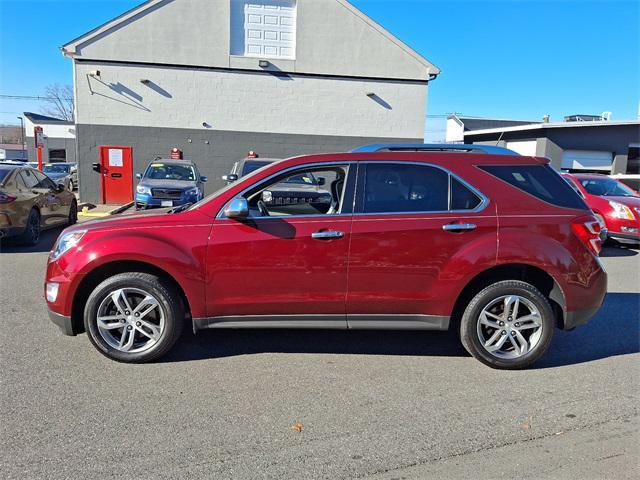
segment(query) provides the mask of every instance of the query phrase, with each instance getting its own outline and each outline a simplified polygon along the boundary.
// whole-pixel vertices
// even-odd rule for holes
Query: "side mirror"
[[[324,177],[318,177],[317,179],[319,187],[320,186],[324,186],[326,183],[326,178]]]
[[[136,173],[135,175],[136,179],[140,180],[141,178],[142,180],[142,174],[140,173]]]
[[[202,182],[206,182],[208,181],[208,177],[206,176],[200,176],[200,181]]]
[[[227,218],[241,220],[246,218],[249,214],[249,209],[247,199],[240,197],[233,199],[226,207],[224,210],[224,214]]]
[[[223,175],[222,178],[225,182],[231,183],[237,181],[239,177],[238,176],[237,174],[229,174],[227,175]]]
[[[56,185],[55,190],[58,194],[59,193],[63,192],[66,188],[64,184],[60,183]]]

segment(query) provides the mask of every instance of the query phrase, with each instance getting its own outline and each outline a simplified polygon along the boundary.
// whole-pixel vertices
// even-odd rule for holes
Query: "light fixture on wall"
[[[148,79],[140,79],[140,83],[145,84],[143,85],[147,85],[152,82]]]
[[[202,125],[205,128],[211,128],[211,125],[206,122],[203,122]]]
[[[93,70],[89,72],[89,76],[94,77],[100,77],[101,75],[101,74],[100,70]]]
[[[262,68],[268,68],[270,66],[270,62],[266,60],[259,60],[259,67]]]
[[[376,93],[374,92],[367,92],[366,95],[367,96],[371,98],[376,96]]]

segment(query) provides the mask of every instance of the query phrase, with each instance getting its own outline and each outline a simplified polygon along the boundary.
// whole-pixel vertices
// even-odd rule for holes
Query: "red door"
[[[208,313],[209,317],[230,316],[267,316],[324,315],[320,318],[325,321],[333,317],[338,325],[345,326],[345,296],[347,285],[347,261],[351,216],[327,216],[315,218],[262,218],[246,222],[218,218],[213,225],[207,256],[208,270],[207,291]],[[314,238],[318,232],[337,232],[341,237],[333,239],[322,239]],[[313,320],[306,317],[304,323],[311,324]]]
[[[132,147],[100,146],[100,165],[102,202],[106,204],[125,204],[133,201],[133,180]]]
[[[449,316],[463,280],[495,263],[497,248],[497,220],[494,205],[486,205],[481,197],[439,168],[425,165],[399,165],[378,163],[366,165],[359,177],[356,213],[352,225],[348,272],[347,314],[350,328],[358,328],[356,322],[362,315],[385,320],[387,315],[399,319],[404,315]]]

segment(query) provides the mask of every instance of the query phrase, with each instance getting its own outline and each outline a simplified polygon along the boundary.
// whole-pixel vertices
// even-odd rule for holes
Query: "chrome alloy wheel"
[[[122,288],[110,292],[102,301],[97,312],[97,325],[100,335],[108,345],[117,350],[128,353],[139,353],[153,348],[159,341],[164,331],[165,323],[164,313],[158,301],[154,296],[143,290],[135,288]]]
[[[493,300],[481,310],[477,324],[477,334],[481,344],[485,350],[495,357],[506,359],[513,359],[521,357],[535,348],[540,341],[543,328],[541,314],[535,305],[527,299],[518,295],[504,295]]]

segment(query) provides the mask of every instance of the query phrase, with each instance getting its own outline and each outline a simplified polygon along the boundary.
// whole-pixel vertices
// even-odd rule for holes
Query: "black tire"
[[[522,281],[508,280],[495,283],[485,288],[474,297],[465,310],[461,320],[460,329],[460,338],[465,349],[473,356],[481,362],[493,368],[511,370],[527,368],[543,356],[551,344],[556,324],[556,319],[548,299],[534,286]],[[483,309],[500,298],[509,295],[517,295],[532,303],[539,313],[542,328],[535,345],[522,355],[517,358],[502,358],[489,352],[484,346],[478,334],[481,313]],[[511,328],[515,324],[503,328]]]
[[[78,217],[78,209],[76,200],[73,200],[69,210],[68,225],[73,225],[77,223]]]
[[[19,243],[30,246],[33,246],[37,244],[40,238],[41,230],[41,219],[39,211],[37,209],[33,208],[30,212],[24,232],[17,239]]]
[[[185,318],[183,302],[175,286],[161,278],[147,273],[129,272],[112,276],[98,285],[89,296],[84,311],[84,325],[90,340],[99,352],[109,358],[120,362],[133,363],[141,363],[153,361],[161,357],[171,349],[181,334]],[[114,291],[122,288],[139,289],[149,293],[158,301],[158,306],[164,315],[164,328],[161,332],[159,339],[153,346],[146,350],[138,352],[125,352],[111,346],[100,333],[97,320],[99,307],[110,295]],[[145,339],[140,334],[136,334],[138,338]]]

